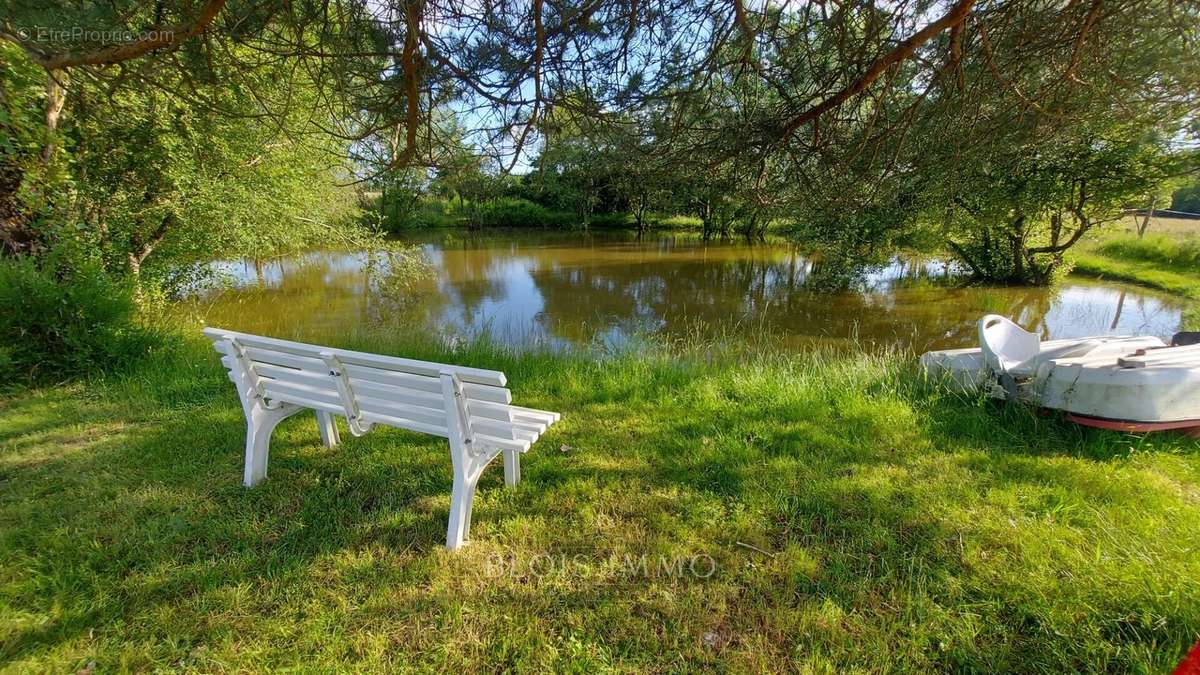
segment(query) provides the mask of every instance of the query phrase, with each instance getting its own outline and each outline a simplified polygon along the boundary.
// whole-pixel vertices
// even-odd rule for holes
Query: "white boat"
[[[1040,365],[1028,390],[1042,406],[1086,417],[1123,422],[1180,426],[1200,426],[1200,345],[1139,350],[1121,357],[1085,355],[1077,358],[1054,359]],[[1192,425],[1175,424],[1188,422]]]
[[[973,393],[982,389],[999,399],[1007,396],[1001,381],[1011,378],[1019,383],[1032,379],[1042,364],[1057,359],[1085,357],[1114,358],[1134,353],[1140,349],[1166,346],[1160,338],[1147,336],[1103,336],[1041,341],[1038,335],[1025,330],[1007,318],[997,315],[986,315],[979,322],[980,347],[926,352],[920,358],[920,363],[931,379],[939,380],[960,393]]]
[[[1200,345],[1170,346],[1153,336],[1103,336],[1041,342],[1037,335],[998,315],[986,315],[979,323],[980,348],[933,351],[922,355],[921,364],[928,375],[963,393],[983,392],[997,398],[1013,398],[1071,414],[1075,422],[1136,431],[1200,426]]]

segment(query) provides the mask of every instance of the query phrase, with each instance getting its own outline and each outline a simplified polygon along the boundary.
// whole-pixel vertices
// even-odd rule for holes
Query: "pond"
[[[403,240],[416,248],[408,254],[355,251],[318,251],[267,261],[220,261],[210,265],[229,282],[198,293],[196,301],[207,324],[243,331],[317,341],[359,327],[426,331],[448,336],[484,336],[517,346],[619,345],[639,336],[739,340],[796,349],[819,344],[841,346],[856,340],[869,348],[898,346],[918,351],[976,345],[975,323],[984,312],[1004,314],[1050,338],[1106,334],[1148,334],[1168,337],[1181,327],[1181,300],[1142,289],[1072,277],[1055,289],[963,286],[950,266],[934,260],[901,257],[861,272],[850,291],[829,293],[816,290],[826,271],[820,263],[789,243],[705,242],[690,234],[655,233],[639,239],[628,233],[471,232],[460,230],[425,231]]]

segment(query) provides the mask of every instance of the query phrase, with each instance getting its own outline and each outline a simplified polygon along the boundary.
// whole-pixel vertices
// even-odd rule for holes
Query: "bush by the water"
[[[477,224],[484,227],[527,227],[554,228],[569,227],[579,222],[579,218],[576,214],[548,209],[544,206],[524,199],[505,198],[481,205],[477,211]]]
[[[59,380],[123,368],[142,356],[160,339],[155,332],[139,324],[132,286],[114,279],[95,266],[86,265],[65,272],[37,264],[31,257],[0,259],[0,375],[7,381]]]
[[[491,228],[511,228],[524,227],[550,229],[568,229],[585,226],[582,216],[575,212],[554,209],[527,199],[506,197],[483,203],[460,202],[453,200],[432,199],[426,200],[386,194],[380,197],[378,208],[381,226],[385,231],[395,233],[412,229],[463,226]],[[628,213],[594,213],[589,216],[587,226],[594,228],[626,228],[634,226],[635,221]],[[655,215],[647,217],[654,226],[668,228],[697,228],[702,224],[698,218],[680,215]]]
[[[528,200],[515,198],[506,198],[480,204],[447,200],[411,200],[403,203],[381,198],[379,209],[383,228],[390,233],[415,228],[465,226],[490,227],[522,227],[561,228],[573,226],[579,220],[576,214],[552,210]]]

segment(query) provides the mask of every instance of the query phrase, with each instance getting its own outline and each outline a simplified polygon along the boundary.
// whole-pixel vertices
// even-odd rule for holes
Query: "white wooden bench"
[[[494,457],[503,453],[506,485],[516,485],[520,477],[519,455],[529,449],[541,433],[560,418],[559,414],[514,406],[502,372],[370,354],[263,337],[216,328],[205,328],[203,333],[213,341],[241,398],[247,424],[244,484],[250,488],[265,478],[271,433],[280,421],[305,409],[315,410],[322,442],[329,448],[340,442],[334,416],[343,416],[352,435],[362,436],[374,425],[384,425],[448,438],[454,472],[446,546],[457,550],[469,537],[472,503],[480,474]]]

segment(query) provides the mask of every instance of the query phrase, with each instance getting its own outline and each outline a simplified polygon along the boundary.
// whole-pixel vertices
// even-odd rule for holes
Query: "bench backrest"
[[[464,434],[482,436],[490,446],[524,450],[529,446],[513,428],[514,416],[505,376],[502,372],[366,353],[270,338],[216,328],[205,328],[203,333],[211,339],[235,381],[245,373],[256,394],[267,401],[288,403],[345,416],[355,431],[354,420],[366,426],[380,424],[451,438],[450,424],[456,419],[465,419]],[[460,405],[457,415],[450,407]]]

